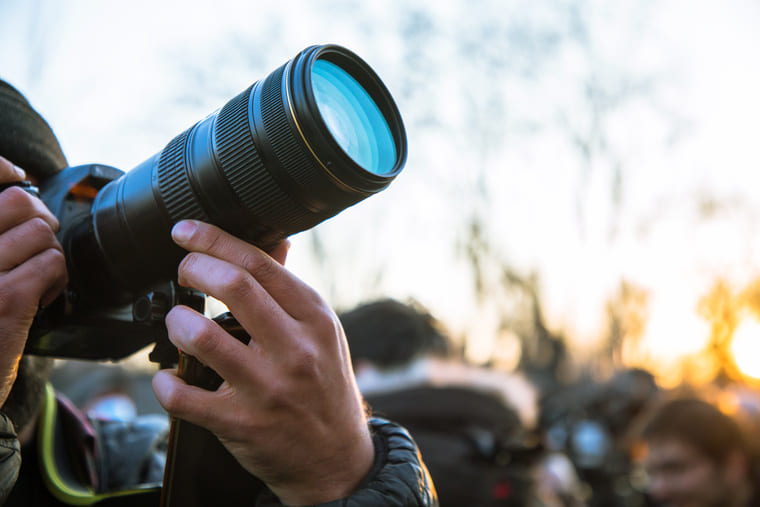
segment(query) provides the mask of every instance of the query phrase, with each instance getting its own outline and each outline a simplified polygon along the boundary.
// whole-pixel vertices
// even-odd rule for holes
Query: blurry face
[[[653,498],[669,507],[713,507],[733,505],[731,498],[737,494],[730,472],[724,467],[719,467],[690,445],[675,439],[662,439],[650,443],[649,450],[645,465],[650,481],[649,491]]]

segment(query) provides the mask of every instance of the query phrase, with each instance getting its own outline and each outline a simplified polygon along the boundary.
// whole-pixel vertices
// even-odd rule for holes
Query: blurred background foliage
[[[407,169],[387,191],[294,240],[289,266],[341,310],[385,295],[418,300],[450,327],[467,357],[476,362],[533,371],[554,379],[584,371],[604,376],[621,366],[645,366],[666,384],[736,378],[760,372],[738,362],[733,335],[760,312],[759,149],[756,140],[760,79],[756,61],[760,8],[756,2],[551,0],[529,2],[482,0],[360,2],[352,0],[260,2],[154,2],[139,0],[122,5],[92,1],[1,0],[0,11],[0,75],[23,90],[55,127],[72,164],[102,162],[127,170],[160,149],[171,138],[310,44],[335,42],[355,50],[375,68],[394,94],[406,121],[410,146]],[[746,348],[760,341],[750,325]]]

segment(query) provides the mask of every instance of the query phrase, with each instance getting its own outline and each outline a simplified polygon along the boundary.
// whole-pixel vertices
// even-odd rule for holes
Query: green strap
[[[154,494],[160,487],[138,487],[106,493],[98,493],[91,487],[81,484],[75,484],[64,480],[56,465],[54,445],[55,426],[57,413],[57,403],[53,387],[48,383],[43,403],[38,431],[38,449],[42,475],[47,488],[55,498],[67,504],[77,506],[88,506],[111,499],[131,495],[149,493]]]

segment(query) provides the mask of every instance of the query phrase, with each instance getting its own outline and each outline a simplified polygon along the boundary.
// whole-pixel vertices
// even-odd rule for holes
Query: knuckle
[[[222,287],[222,291],[226,298],[235,299],[248,297],[255,289],[255,282],[252,276],[247,272],[241,269],[230,269],[223,277],[221,281]]]
[[[0,208],[7,209],[13,209],[15,216],[28,219],[35,217],[39,217],[48,222],[52,230],[57,231],[59,227],[59,221],[45,206],[40,200],[34,197],[19,187],[10,187],[0,193]]]
[[[222,231],[214,227],[201,227],[199,235],[199,242],[203,251],[216,252],[224,249],[225,241]]]
[[[212,353],[219,348],[219,338],[212,326],[210,321],[204,319],[203,321],[199,321],[198,325],[193,327],[188,333],[187,339],[193,351],[202,355]]]
[[[19,176],[14,169],[14,164],[4,157],[0,156],[0,182],[15,181],[19,179]]]
[[[191,252],[184,256],[178,267],[178,272],[180,284],[181,283],[186,280],[187,276],[194,271],[199,259],[199,255],[195,253]]]
[[[319,359],[320,355],[316,347],[309,343],[301,343],[299,346],[295,347],[291,354],[291,365],[290,363],[291,372],[295,377],[312,379],[318,377],[319,369]]]
[[[327,305],[323,303],[314,306],[309,316],[309,320],[320,336],[325,335],[332,335],[340,328],[340,324],[335,312]]]
[[[67,274],[65,258],[61,250],[51,247],[18,266],[11,271],[0,276],[0,315],[22,320],[33,317],[37,310],[40,302],[46,292],[56,287],[61,287],[67,280]]]
[[[254,275],[258,278],[263,280],[267,280],[272,279],[277,275],[279,270],[278,265],[275,261],[270,258],[262,256],[259,256],[257,261],[255,265]]]
[[[43,252],[43,264],[48,267],[50,274],[57,277],[67,273],[66,260],[64,254],[60,248],[52,247]]]
[[[2,196],[7,206],[25,210],[33,208],[33,198],[31,195],[21,188],[16,186],[13,186],[6,189],[2,192]]]
[[[27,229],[24,231],[25,235],[33,235],[41,237],[47,236],[51,238],[55,238],[55,233],[47,221],[38,216],[35,216],[27,221],[23,226]]]
[[[240,265],[247,271],[251,273],[255,273],[258,267],[261,263],[261,259],[258,250],[254,249],[251,249],[241,254],[241,260]]]
[[[163,386],[160,398],[161,404],[165,410],[171,414],[176,415],[182,410],[182,400],[183,398],[181,392],[176,384],[170,382],[170,384]]]
[[[246,271],[250,273],[256,278],[260,280],[266,280],[274,278],[278,271],[279,264],[263,252],[256,248],[252,248],[242,255],[240,264]]]
[[[260,394],[264,406],[268,407],[269,410],[287,406],[293,401],[292,393],[284,381],[275,379],[272,379],[266,386]]]

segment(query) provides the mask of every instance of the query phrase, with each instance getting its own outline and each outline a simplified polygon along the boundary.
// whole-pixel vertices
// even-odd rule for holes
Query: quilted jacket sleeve
[[[314,507],[438,507],[438,502],[434,487],[413,439],[405,429],[389,421],[373,417],[370,421],[375,449],[375,462],[369,475],[352,495],[343,499],[322,504]],[[256,507],[278,507],[283,505],[269,492],[258,499]]]
[[[15,430],[11,421],[4,414],[0,413],[0,506],[4,503],[15,483],[18,475],[21,463],[20,447]]]

